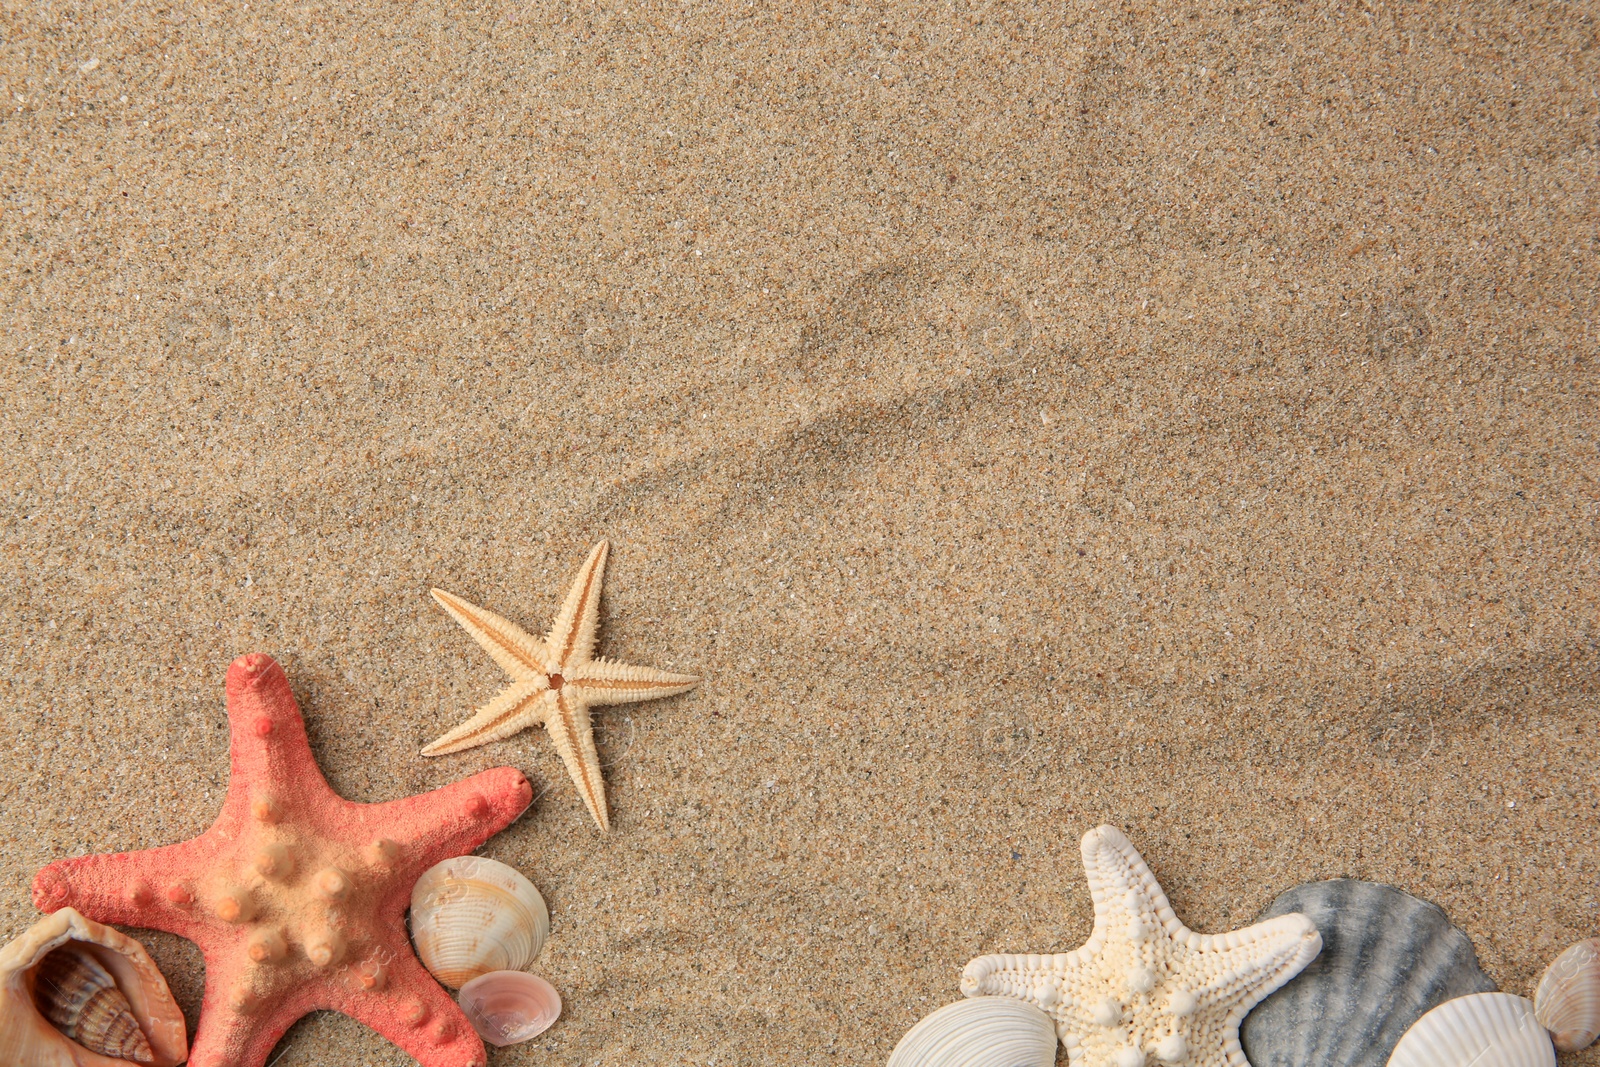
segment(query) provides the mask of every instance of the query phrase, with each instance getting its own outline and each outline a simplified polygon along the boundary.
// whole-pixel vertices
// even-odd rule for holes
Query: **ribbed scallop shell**
[[[1555,1067],[1555,1051],[1548,1033],[1535,1017],[1532,1001],[1509,994],[1493,992],[1474,994],[1446,1001],[1423,1016],[1402,1036],[1388,1062],[1388,1067]]]
[[[888,1061],[888,1067],[1053,1067],[1056,1059],[1056,1032],[1052,1019],[1037,1007],[1009,997],[981,996],[944,1006],[919,1021],[896,1046]]]
[[[1563,1052],[1578,1051],[1593,1043],[1600,1034],[1600,938],[1577,942],[1560,954],[1545,971],[1537,987],[1534,1000],[1536,1018],[1550,1031],[1556,1049]]]
[[[41,920],[0,951],[0,1063],[25,1067],[122,1067],[132,1061],[157,1067],[173,1067],[187,1059],[186,1024],[158,969],[139,943],[113,929],[88,920],[67,907]]]
[[[470,856],[446,860],[427,870],[413,887],[410,915],[413,940],[419,956],[434,976],[450,988],[458,988],[470,980],[491,971],[524,969],[532,963],[549,935],[549,916],[544,900],[532,883],[513,868],[494,860]]]
[[[1247,1014],[1240,1029],[1241,1045],[1252,1067],[1381,1067],[1407,1029],[1433,1007],[1453,998],[1496,988],[1479,967],[1471,942],[1437,906],[1382,884],[1345,879],[1303,884],[1280,895],[1262,915],[1266,918],[1298,911],[1310,918],[1323,938],[1322,952],[1300,973]]]
[[[459,1005],[481,1038],[493,1046],[502,1047],[530,1040],[548,1030],[560,1016],[562,1003],[558,992],[544,979],[524,971],[493,971],[473,979],[461,987],[458,997]]]

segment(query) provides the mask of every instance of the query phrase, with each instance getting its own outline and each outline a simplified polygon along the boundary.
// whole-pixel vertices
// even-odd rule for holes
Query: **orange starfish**
[[[465,855],[516,818],[532,800],[524,775],[509,767],[490,770],[430,793],[380,804],[355,804],[333,793],[314,761],[297,704],[281,667],[267,655],[251,654],[234,661],[226,675],[231,742],[231,781],[220,815],[204,834],[187,842],[148,850],[59,861],[41,870],[34,880],[33,899],[46,912],[70,905],[96,921],[165,930],[196,942],[206,959],[206,990],[189,1062],[194,1067],[260,1067],[289,1025],[313,1010],[333,1009],[371,1026],[426,1067],[485,1067],[485,1047],[449,994],[423,969],[406,938],[405,913],[413,885],[424,870],[445,858]]]
[[[603,832],[609,831],[605,786],[594,741],[590,713],[591,707],[663,698],[687,691],[701,680],[696,676],[676,674],[594,657],[602,576],[608,552],[608,542],[602,541],[593,547],[573,584],[548,635],[537,639],[506,619],[438,588],[431,591],[435,599],[495,660],[513,680],[494,699],[422,750],[424,756],[453,753],[507,737],[533,725],[544,725],[591,814]]]

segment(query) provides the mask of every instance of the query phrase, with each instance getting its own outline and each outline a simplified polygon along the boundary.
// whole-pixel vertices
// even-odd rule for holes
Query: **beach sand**
[[[1597,25],[1592,11],[1563,6],[930,5],[715,8],[283,4],[11,6],[0,52],[4,360],[0,364],[0,936],[32,923],[31,875],[54,858],[179,842],[210,825],[227,784],[223,673],[242,652],[267,651],[287,666],[325,775],[348,798],[387,801],[507,763],[535,781],[535,807],[482,851],[526,871],[549,899],[554,933],[536,966],[567,1000],[558,1026],[490,1064],[879,1064],[917,1018],[958,997],[960,967],[981,952],[1070,950],[1091,928],[1077,839],[1100,821],[1125,830],[1195,930],[1235,929],[1295,883],[1343,875],[1392,883],[1446,907],[1503,989],[1524,994],[1561,947],[1600,931],[1597,514]],[[611,539],[599,652],[706,679],[692,694],[598,713],[614,832],[600,836],[542,732],[433,760],[418,750],[502,687],[501,671],[426,595],[436,584],[542,632],[590,545]],[[275,1065],[409,1063],[352,1019],[319,1013],[285,1035]],[[204,977],[193,945],[143,931],[193,1023]]]

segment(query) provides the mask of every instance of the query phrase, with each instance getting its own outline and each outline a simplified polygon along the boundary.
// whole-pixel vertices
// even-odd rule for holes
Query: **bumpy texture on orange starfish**
[[[231,783],[220,816],[201,837],[163,848],[58,861],[39,872],[34,881],[34,902],[46,912],[70,905],[97,921],[166,930],[197,943],[206,959],[206,990],[189,1062],[194,1067],[261,1067],[281,1035],[296,1020],[315,1009],[333,1009],[369,1025],[427,1067],[484,1067],[485,1047],[447,992],[424,970],[408,943],[404,919],[412,886],[424,870],[445,858],[464,855],[513,821],[531,802],[531,787],[512,767],[490,770],[434,792],[381,804],[356,804],[334,794],[315,764],[299,710],[281,666],[264,654],[251,654],[234,661],[226,677],[231,738]]]

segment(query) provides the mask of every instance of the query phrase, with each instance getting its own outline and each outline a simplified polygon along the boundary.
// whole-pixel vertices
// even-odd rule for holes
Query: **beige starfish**
[[[1053,1018],[1072,1067],[1144,1067],[1152,1062],[1190,1067],[1250,1067],[1238,1039],[1239,1024],[1252,1006],[1303,969],[1320,951],[1321,939],[1311,920],[1295,912],[1222,935],[1202,935],[1189,930],[1175,915],[1149,868],[1122,832],[1104,824],[1087,832],[1080,844],[1096,916],[1089,941],[1074,952],[1050,955],[987,955],[970,961],[960,984],[966,996],[1002,995],[1035,1004]]]
[[[593,657],[602,577],[609,546],[605,540],[593,547],[568,594],[547,637],[538,640],[504,618],[437,588],[431,594],[514,680],[470,718],[421,750],[427,756],[456,752],[510,736],[532,725],[544,725],[591,813],[603,831],[609,830],[605,791],[591,726],[590,707],[668,697],[694,687],[700,679]]]

